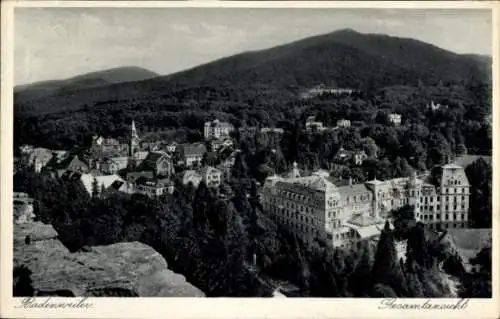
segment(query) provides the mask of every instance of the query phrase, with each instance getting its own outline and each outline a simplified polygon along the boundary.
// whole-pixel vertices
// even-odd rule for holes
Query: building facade
[[[222,179],[222,173],[220,170],[210,166],[205,166],[200,170],[200,174],[204,183],[209,187],[218,187],[221,185]]]
[[[225,122],[221,122],[217,119],[211,122],[205,122],[204,129],[204,138],[207,139],[216,138],[214,139],[219,139],[222,137],[228,137],[233,130],[234,130],[234,126],[229,123]]]
[[[347,128],[351,126],[351,121],[346,119],[341,119],[337,121],[337,127],[342,128],[340,127],[344,128]]]
[[[391,219],[391,211],[409,205],[413,208],[414,218],[432,229],[467,228],[469,186],[463,168],[453,165],[444,165],[440,179],[441,183],[439,187],[426,183],[414,173],[412,177],[398,178],[384,181],[374,180],[361,184],[336,185],[327,173],[317,172],[309,176],[301,177],[296,164],[289,177],[274,176],[268,177],[261,191],[261,201],[264,208],[276,222],[285,226],[300,237],[306,242],[317,241],[336,247],[352,247],[362,240],[370,240],[378,237],[386,219]]]
[[[389,122],[397,126],[401,125],[402,121],[402,116],[400,114],[394,113],[390,113],[388,117]]]
[[[204,144],[200,143],[195,143],[193,144],[183,144],[178,146],[176,155],[178,164],[182,164],[186,167],[192,167],[201,164],[203,157],[207,150]]]
[[[322,122],[318,121],[315,120],[315,116],[309,116],[306,121],[305,126],[306,130],[309,132],[323,131],[325,128]]]

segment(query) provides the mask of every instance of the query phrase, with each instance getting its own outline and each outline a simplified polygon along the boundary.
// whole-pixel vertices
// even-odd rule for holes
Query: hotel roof
[[[364,185],[366,184],[353,184],[351,185],[342,186],[338,187],[338,189],[339,193],[343,196],[349,196],[354,194],[365,193],[369,192],[369,189]]]

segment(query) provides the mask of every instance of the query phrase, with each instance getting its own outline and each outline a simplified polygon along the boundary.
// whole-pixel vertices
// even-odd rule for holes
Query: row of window
[[[434,229],[437,230],[441,230],[451,228],[467,228],[467,222],[460,222],[458,223],[449,224],[447,223],[442,225],[440,224],[428,224],[428,226],[427,227],[432,230]]]
[[[464,187],[462,188],[446,188],[444,190],[444,194],[450,194],[457,193],[455,194],[463,193],[467,193],[466,189],[468,189]],[[460,189],[461,189],[461,193],[460,190]]]
[[[276,216],[275,220],[279,223],[283,224],[287,226],[291,227],[297,231],[298,231],[309,234],[311,236],[319,236],[319,231],[314,228],[314,227],[298,223],[296,223],[286,218],[284,218],[280,216]]]
[[[355,203],[359,201],[361,202],[365,201],[370,200],[370,196],[367,194],[359,194],[361,195],[356,195],[347,197],[346,202],[347,204],[351,201]]]
[[[313,204],[316,206],[320,206],[320,202],[316,200],[314,200],[308,196],[302,195],[303,194],[298,194],[283,190],[279,190],[277,195],[282,198],[287,199],[303,202],[305,204]]]
[[[309,217],[307,216],[301,215],[296,212],[291,211],[283,209],[281,210],[273,206],[271,206],[271,212],[276,213],[282,213],[277,216],[281,215],[282,217],[286,217],[289,219],[291,218],[304,223],[313,225],[315,224],[314,219],[313,217]]]
[[[423,217],[422,220],[427,221],[433,221],[434,219],[434,215],[430,214],[431,215],[425,214],[423,214],[422,217]],[[449,220],[450,216],[449,212],[444,214],[444,220],[447,221]],[[465,220],[466,218],[466,214],[462,213],[460,214],[461,220]],[[452,220],[457,220],[457,216],[459,216],[455,213],[452,214],[453,218]],[[436,214],[436,220],[440,220],[441,216],[441,214]]]

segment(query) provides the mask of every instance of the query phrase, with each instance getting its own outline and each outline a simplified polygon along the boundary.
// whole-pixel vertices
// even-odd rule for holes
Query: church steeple
[[[132,119],[131,135],[131,140],[136,139],[138,140],[139,138],[136,130],[135,121],[133,120]]]
[[[133,157],[136,152],[138,151],[139,145],[140,140],[138,136],[134,120],[132,120],[131,131],[131,133],[129,143],[129,157]]]

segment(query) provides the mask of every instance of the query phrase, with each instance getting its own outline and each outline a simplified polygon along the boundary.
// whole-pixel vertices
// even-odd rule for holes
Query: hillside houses
[[[339,164],[344,164],[353,163],[353,164],[358,166],[362,165],[363,161],[368,158],[367,154],[362,150],[358,150],[354,151],[350,150],[347,150],[342,147],[341,147],[334,157],[334,163]]]
[[[208,151],[203,143],[195,143],[193,144],[181,144],[177,146],[176,151],[176,159],[178,160],[175,162],[189,168],[195,166],[200,165],[204,155]]]
[[[222,122],[217,119],[205,123],[203,132],[204,134],[204,138],[207,140],[213,138],[218,139],[228,137],[234,130],[234,126],[231,124],[226,122]]]
[[[145,159],[142,161],[141,165],[138,166],[137,170],[142,171],[153,171],[155,176],[172,176],[174,173],[174,165],[171,156],[163,152],[149,152]]]

